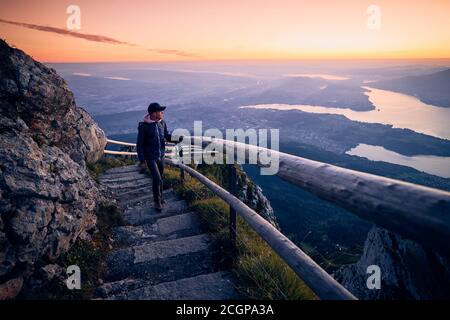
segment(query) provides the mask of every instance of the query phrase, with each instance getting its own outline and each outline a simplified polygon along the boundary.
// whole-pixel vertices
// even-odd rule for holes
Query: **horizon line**
[[[40,61],[41,63],[56,64],[65,64],[69,63],[78,64],[85,64],[116,63],[190,63],[226,62],[297,62],[320,61],[446,61],[450,62],[450,57],[434,58],[402,58],[396,57],[394,58],[309,58],[287,59],[260,59],[256,58],[252,59],[204,59],[200,60],[196,59],[190,60],[125,60],[99,61]]]

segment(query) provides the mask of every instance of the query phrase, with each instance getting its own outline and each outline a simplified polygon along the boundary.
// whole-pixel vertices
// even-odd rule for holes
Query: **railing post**
[[[236,238],[237,234],[236,219],[236,211],[230,205],[229,216],[230,238],[231,244],[234,252],[235,254],[236,246]],[[230,164],[229,177],[230,189],[230,193],[236,196],[237,192],[237,184],[236,169],[234,165],[235,164],[231,165]]]
[[[181,166],[180,169],[180,181],[181,185],[184,185],[185,175],[184,169]],[[179,153],[178,151],[178,155],[181,161],[182,161],[183,155],[183,149],[180,148]]]
[[[184,169],[182,168],[180,168],[180,181],[181,185],[184,185],[185,175]]]

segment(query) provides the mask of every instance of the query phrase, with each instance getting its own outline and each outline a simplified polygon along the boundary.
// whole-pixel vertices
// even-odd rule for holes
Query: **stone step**
[[[107,187],[114,191],[123,190],[127,189],[127,190],[140,188],[146,186],[151,185],[152,182],[150,178],[145,178],[147,179],[143,179],[136,181],[125,182],[114,184],[108,184]]]
[[[128,192],[133,191],[140,189],[147,189],[152,188],[152,183],[150,182],[147,183],[138,185],[130,185],[125,187],[119,188],[109,188],[109,189],[115,197],[120,197],[124,194]]]
[[[122,296],[126,295],[130,291],[135,290],[144,286],[147,286],[148,284],[140,279],[126,278],[126,279],[110,282],[105,283],[96,288],[94,293],[97,298],[104,299],[111,299],[117,296]]]
[[[132,198],[127,198],[124,200],[119,200],[120,205],[124,208],[128,208],[138,204],[151,203],[153,202],[153,197],[152,190],[147,190],[143,192],[142,192],[138,195],[137,195]],[[171,201],[175,199],[176,198],[175,194],[172,189],[168,189],[163,191],[163,199],[167,201]]]
[[[118,190],[130,190],[134,189],[139,188],[142,186],[147,186],[152,184],[152,180],[149,177],[137,180],[130,180],[121,182],[101,183],[106,186],[110,189],[110,190],[114,192]]]
[[[214,262],[210,248],[210,238],[208,234],[201,234],[195,236],[187,237],[171,240],[160,241],[147,243],[122,249],[112,253],[107,260],[108,272],[106,280],[111,281],[115,281],[130,278],[138,278],[151,284],[155,284],[168,281],[171,281],[213,271]]]
[[[152,189],[151,184],[150,186],[146,186],[134,189],[124,191],[115,193],[116,198],[120,201],[123,201],[135,198],[145,193],[151,193],[152,191]]]
[[[235,299],[238,297],[232,276],[229,272],[217,272],[219,267],[211,247],[210,235],[202,233],[198,213],[190,212],[186,201],[178,199],[172,189],[163,190],[163,197],[167,202],[161,213],[154,209],[151,178],[147,173],[141,174],[137,165],[109,169],[99,177],[100,183],[107,186],[123,209],[128,225],[115,228],[112,236],[118,248],[108,255],[106,283],[97,288],[96,293],[97,297],[109,299]]]
[[[218,272],[198,275],[194,277],[185,278],[174,281],[166,282],[151,286],[147,286],[117,294],[109,297],[109,299],[120,300],[124,299],[131,300],[225,300],[238,299],[239,295],[233,283],[234,277],[230,272]]]
[[[98,179],[101,184],[106,184],[126,182],[137,181],[144,179],[151,179],[149,175],[143,174],[129,174],[131,175],[126,175],[122,177],[113,177],[102,175]]]
[[[158,227],[158,230],[161,235],[169,235],[183,230],[196,228],[199,224],[199,220],[198,215],[192,212],[187,213],[173,216],[164,218],[158,219],[156,223]]]
[[[139,172],[140,169],[137,164],[133,165],[118,167],[109,169],[104,172],[106,174],[122,173]]]
[[[158,219],[155,223],[145,224],[138,226],[124,226],[116,228],[113,233],[113,238],[119,246],[133,246],[142,244],[147,242],[169,240],[201,234],[201,230],[199,226],[199,218],[197,214],[192,212],[182,214]]]
[[[183,200],[178,200],[176,201],[168,201],[161,213],[157,212],[154,207],[153,203],[138,204],[130,208],[125,208],[123,213],[125,218],[130,225],[140,225],[153,222],[160,218],[188,212],[188,208],[187,203]]]

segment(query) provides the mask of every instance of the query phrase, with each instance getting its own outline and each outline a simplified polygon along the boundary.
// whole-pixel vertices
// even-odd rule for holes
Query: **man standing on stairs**
[[[167,108],[157,103],[151,103],[148,108],[148,113],[144,118],[144,122],[139,122],[137,144],[137,150],[141,171],[145,171],[146,164],[151,173],[152,179],[152,187],[156,212],[161,212],[165,202],[162,197],[163,187],[164,158],[165,154],[165,139],[169,142],[181,142],[184,137],[180,136],[178,141],[172,141],[172,135],[168,132],[166,124],[163,118],[163,111]]]

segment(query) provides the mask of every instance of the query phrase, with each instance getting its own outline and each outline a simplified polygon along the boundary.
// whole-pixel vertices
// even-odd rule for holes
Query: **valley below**
[[[127,65],[57,65],[74,91],[78,104],[86,108],[110,138],[130,142],[136,142],[137,126],[146,113],[146,105],[153,100],[168,106],[164,117],[170,129],[182,128],[193,132],[194,121],[202,121],[203,130],[215,127],[223,132],[228,128],[257,129],[279,129],[280,151],[310,159],[445,190],[450,190],[450,181],[448,173],[450,154],[449,108],[427,104],[415,97],[385,89],[375,89],[376,85],[365,81],[367,70],[340,70],[332,75],[306,68],[307,72],[295,72],[284,67],[268,69],[254,67],[214,70],[207,72],[185,66],[180,67]],[[244,170],[259,185],[270,202],[282,231],[330,272],[337,270],[340,266],[356,262],[361,255],[366,237],[371,225],[343,209],[316,197],[274,176],[261,176],[256,166],[244,165]],[[387,68],[377,76],[379,81],[403,74],[414,75],[420,72],[412,66],[399,70]],[[441,69],[429,67],[432,71]]]

